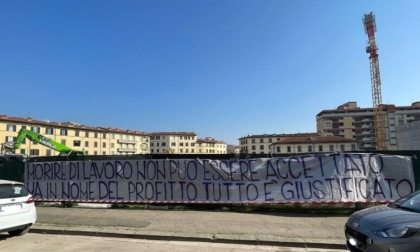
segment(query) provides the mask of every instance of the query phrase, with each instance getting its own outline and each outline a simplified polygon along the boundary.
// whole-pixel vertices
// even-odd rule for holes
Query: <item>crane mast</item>
[[[387,148],[385,132],[383,111],[382,108],[381,81],[380,76],[378,54],[377,52],[378,50],[375,39],[376,25],[374,13],[370,12],[370,13],[364,15],[363,20],[365,32],[368,36],[368,45],[366,48],[366,53],[370,54],[369,58],[370,62],[371,84],[372,90],[372,94],[374,117],[374,124],[375,138],[376,150],[386,150]]]

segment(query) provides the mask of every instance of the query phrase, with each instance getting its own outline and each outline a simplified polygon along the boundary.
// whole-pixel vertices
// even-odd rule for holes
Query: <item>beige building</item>
[[[196,150],[197,154],[226,154],[227,152],[227,144],[221,141],[216,140],[213,138],[208,137],[204,139],[197,139],[196,146]]]
[[[339,136],[358,141],[362,150],[375,150],[374,116],[373,108],[359,108],[356,102],[348,102],[332,110],[324,110],[317,114],[316,118],[317,122],[317,132],[323,136]],[[397,106],[390,104],[385,104],[381,105],[384,116],[384,123],[387,148],[389,150],[398,150],[397,141],[397,127],[401,125],[408,124],[415,121],[420,120],[420,102],[416,102],[409,106]]]
[[[293,136],[285,137],[274,143],[270,147],[272,154],[293,154],[316,153],[341,152],[354,151],[358,149],[358,145],[356,140],[348,139],[342,137],[332,136],[321,136]]]
[[[186,154],[197,153],[195,147],[197,139],[197,135],[192,132],[156,132],[150,134],[150,154]]]
[[[10,117],[5,115],[0,115],[0,143],[12,142],[16,141],[17,136],[20,129],[25,128],[66,146],[72,149],[82,151],[89,155],[117,155],[140,154],[145,154],[150,152],[150,139],[149,134],[138,132],[140,131],[85,126],[77,123],[67,122],[61,123],[46,121],[40,121],[29,118]],[[53,149],[25,138],[25,140],[17,151],[14,151],[18,154],[22,154],[30,156],[52,156],[60,154]]]
[[[277,142],[286,137],[301,136],[310,137],[319,135],[315,133],[303,133],[301,134],[272,134],[254,135],[250,135],[239,138],[240,144],[240,152],[250,154],[269,154],[271,151],[271,147],[273,143]]]
[[[87,155],[120,155],[143,154],[190,154],[194,153],[211,154],[223,154],[227,153],[227,146],[225,143],[209,138],[198,140],[197,135],[192,132],[164,132],[146,133],[133,130],[127,130],[112,128],[96,127],[88,126],[70,122],[59,122],[41,121],[28,118],[11,117],[4,115],[0,115],[0,145],[9,142],[15,142],[20,129],[25,128],[50,139],[51,140],[75,150],[82,151]],[[15,153],[31,156],[53,156],[60,154],[53,149],[30,140],[26,138],[20,147]]]

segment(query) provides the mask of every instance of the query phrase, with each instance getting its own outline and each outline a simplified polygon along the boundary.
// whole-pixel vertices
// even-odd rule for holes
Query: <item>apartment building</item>
[[[357,102],[348,102],[332,110],[324,110],[317,114],[316,118],[317,122],[317,132],[322,136],[340,136],[349,139],[354,139],[360,143],[360,148],[367,151],[371,150],[375,150],[374,116],[373,108],[360,108],[357,106]],[[381,105],[384,116],[384,123],[387,147],[388,150],[398,150],[396,129],[398,126],[420,120],[420,102],[411,103],[411,106],[396,106],[392,104],[385,104]]]
[[[293,154],[316,153],[321,153],[340,152],[353,151],[358,150],[358,144],[356,140],[351,139],[347,139],[343,137],[331,136],[321,136],[291,136],[282,138],[278,141],[273,143],[270,148],[272,154]]]
[[[315,136],[319,135],[316,133],[298,133],[296,134],[268,134],[254,135],[250,135],[239,138],[240,144],[240,152],[250,154],[268,154],[271,152],[271,148],[272,144],[282,139],[287,137],[300,136],[308,137]]]
[[[187,154],[196,153],[196,147],[197,135],[192,132],[156,132],[150,134],[150,153],[155,154]]]
[[[223,142],[210,137],[207,137],[203,139],[197,139],[196,146],[196,150],[197,154],[226,154],[227,152],[227,144]]]
[[[398,150],[420,150],[420,121],[417,121],[406,124],[397,126],[397,142]]]
[[[140,154],[145,154],[150,152],[150,138],[148,134],[133,130],[126,130],[111,128],[93,127],[71,122],[59,122],[41,121],[30,118],[11,117],[6,115],[0,115],[0,143],[15,142],[20,129],[25,128],[66,146],[72,149],[83,151],[88,155],[117,155]],[[20,148],[16,153],[31,156],[52,156],[60,154],[53,149],[32,141],[25,139]]]

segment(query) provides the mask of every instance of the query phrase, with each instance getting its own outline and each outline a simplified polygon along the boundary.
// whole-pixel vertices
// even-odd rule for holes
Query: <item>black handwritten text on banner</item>
[[[37,200],[103,201],[110,202],[170,202],[255,203],[320,202],[356,201],[360,202],[393,200],[414,191],[414,179],[410,157],[369,154],[324,154],[277,158],[230,160],[185,159],[163,160],[76,161],[64,162],[27,162],[25,172],[25,180],[29,190]]]

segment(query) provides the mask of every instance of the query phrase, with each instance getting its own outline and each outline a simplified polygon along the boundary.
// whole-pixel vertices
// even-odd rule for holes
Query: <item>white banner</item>
[[[141,160],[48,162],[27,162],[25,172],[25,179],[28,189],[37,200],[54,201],[102,202],[177,203],[285,203],[308,202],[314,203],[333,202],[362,202],[395,200],[414,191],[415,187],[411,158],[409,157],[374,154],[320,154],[280,158],[216,160],[171,159]]]

